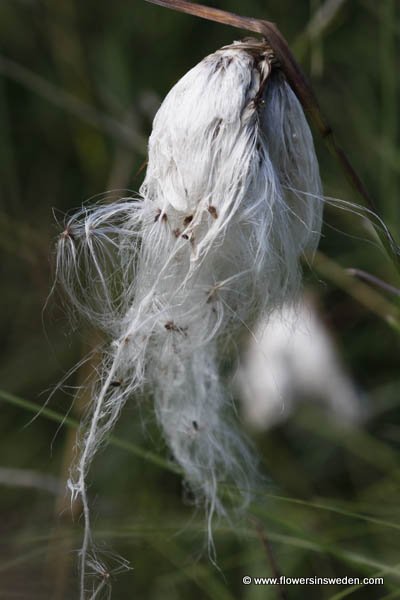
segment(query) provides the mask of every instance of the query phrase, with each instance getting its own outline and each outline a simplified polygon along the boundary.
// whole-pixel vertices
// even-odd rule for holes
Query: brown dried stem
[[[288,600],[287,590],[281,582],[281,573],[272,547],[262,523],[256,518],[252,517],[249,521],[253,524],[258,537],[264,549],[267,558],[268,564],[271,570],[273,577],[279,582],[276,589],[277,593],[277,598],[280,600]]]

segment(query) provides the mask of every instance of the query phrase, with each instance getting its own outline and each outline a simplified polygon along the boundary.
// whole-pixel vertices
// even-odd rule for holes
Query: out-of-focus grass
[[[249,515],[256,515],[276,552],[282,572],[291,576],[312,575],[328,576],[350,574],[354,576],[384,576],[387,590],[397,589],[400,567],[394,559],[398,550],[397,533],[400,528],[397,494],[399,473],[397,452],[364,431],[342,430],[312,412],[299,418],[288,445],[275,433],[272,457],[268,458],[271,448],[264,448],[268,470],[272,472],[270,461],[279,463],[282,456],[288,456],[281,473],[278,469],[274,473],[274,484],[259,490]],[[123,548],[124,556],[131,556],[136,569],[119,576],[116,582],[116,597],[124,597],[131,585],[136,590],[139,582],[148,587],[150,597],[158,597],[154,589],[168,587],[170,597],[181,597],[190,584],[199,597],[220,598],[237,597],[240,584],[240,573],[256,576],[268,573],[268,564],[251,519],[245,517],[233,527],[221,524],[215,528],[215,541],[221,549],[220,565],[226,581],[199,552],[204,534],[204,523],[200,515],[191,518],[189,509],[179,506],[179,493],[175,491],[173,504],[159,509],[160,498],[154,496],[149,503],[148,494],[153,494],[158,485],[157,477],[136,491],[137,500],[132,514],[122,517],[109,513],[96,530],[96,536],[114,548]],[[24,532],[12,541],[11,535],[3,541],[13,543],[19,557],[3,563],[0,571],[7,572],[43,556],[50,533],[37,535]],[[140,461],[139,470],[160,468],[170,473],[171,465],[163,458],[114,437],[110,445],[119,447],[133,457],[119,456],[122,482],[126,479],[129,462],[135,472],[134,462]],[[313,456],[313,446],[323,453],[324,467],[331,462],[334,466],[339,455],[352,475],[352,485],[347,485],[348,498],[333,498],[317,495],[318,485],[332,487],[331,479],[338,476],[337,467],[326,474]],[[1,392],[2,400],[15,404],[30,412],[38,411],[34,403]],[[45,407],[41,416],[70,427],[76,427],[77,423]],[[308,436],[308,449],[303,447],[300,473],[293,442],[304,437],[304,431]],[[306,593],[312,598],[335,598],[329,585],[329,592],[321,587]],[[351,589],[351,594],[374,598],[380,587]],[[117,507],[123,503],[117,477],[109,501]],[[303,490],[296,490],[298,475],[307,482],[308,498],[297,496]],[[376,470],[380,478],[379,489],[364,480],[367,472],[370,476]],[[74,526],[67,533],[74,545],[79,545],[79,526]],[[157,572],[152,571],[153,566],[143,564],[141,560],[149,560],[153,551],[157,557]],[[374,498],[380,489],[385,490],[385,506]],[[284,495],[277,492],[288,487],[287,482],[292,486],[294,495]],[[139,477],[132,480],[132,490],[144,481]],[[309,470],[315,477],[314,483],[306,474]],[[330,443],[324,445],[319,441],[321,436]],[[98,480],[98,465],[93,479]],[[103,463],[104,457],[100,456],[97,463]],[[116,460],[109,456],[106,462]]]
[[[383,586],[293,586],[286,589],[289,599],[394,598],[398,596],[400,568],[399,460],[400,430],[399,334],[395,327],[400,302],[392,295],[360,285],[343,270],[350,267],[363,269],[398,287],[395,271],[378,246],[365,221],[346,212],[328,208],[320,258],[306,274],[307,286],[319,300],[321,312],[335,337],[339,353],[369,406],[369,418],[356,429],[338,423],[310,408],[302,408],[284,425],[253,437],[269,480],[258,491],[248,516],[214,526],[219,570],[207,560],[203,515],[186,501],[181,479],[152,421],[150,401],[129,402],[108,447],[97,456],[90,483],[96,540],[115,572],[120,564],[109,554],[111,550],[129,559],[134,570],[111,574],[114,599],[241,598],[248,600],[280,598],[280,591],[272,587],[242,585],[242,576],[271,576],[271,566],[251,517],[256,518],[270,543],[279,569],[285,576],[385,576]],[[61,306],[51,298],[42,319],[42,313],[51,285],[51,240],[57,233],[52,210],[62,222],[62,214],[94,196],[118,188],[138,189],[142,175],[137,173],[145,158],[145,142],[157,102],[183,73],[205,55],[239,35],[236,31],[161,10],[137,0],[133,3],[64,0],[60,2],[3,2],[0,6],[0,238],[2,285],[0,323],[2,339],[0,448],[2,466],[30,469],[60,478],[74,438],[66,435],[76,427],[80,414],[65,416],[71,407],[80,375],[72,376],[31,423],[53,386],[92,348],[92,335],[70,330]],[[321,103],[342,142],[378,202],[380,210],[398,238],[399,216],[397,197],[400,167],[397,110],[399,88],[398,56],[400,17],[396,0],[339,2],[328,23],[318,31],[316,45],[307,36],[313,19],[312,10],[327,4],[314,2],[220,0],[213,3],[221,8],[276,21],[308,71]],[[49,554],[58,548],[68,558],[63,566],[65,579],[57,590],[58,598],[76,598],[76,556],[82,532],[78,514],[73,523],[68,506],[55,515],[55,499],[49,492],[3,487],[0,502],[0,598],[56,598],[56,588]],[[316,139],[326,193],[353,202],[356,198],[320,140]]]

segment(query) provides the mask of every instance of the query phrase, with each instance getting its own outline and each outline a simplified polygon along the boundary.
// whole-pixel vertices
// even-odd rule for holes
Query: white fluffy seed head
[[[251,327],[254,319],[294,298],[300,279],[299,259],[303,252],[315,249],[320,234],[322,207],[320,178],[311,135],[300,104],[279,69],[274,66],[270,48],[264,42],[250,39],[222,48],[191,69],[170,91],[156,115],[150,140],[147,172],[138,199],[86,209],[70,220],[59,243],[58,274],[75,306],[109,334],[113,342],[107,352],[103,378],[94,401],[92,419],[83,439],[75,489],[85,495],[85,475],[97,446],[115,422],[126,399],[147,384],[154,397],[156,416],[168,443],[198,501],[204,502],[209,514],[225,512],[219,483],[233,484],[245,504],[249,501],[256,470],[255,459],[233,422],[231,401],[220,375],[220,364],[229,343],[243,327]]]
[[[268,320],[260,319],[254,329],[254,338],[249,338],[240,367],[235,376],[235,381],[242,406],[245,421],[255,429],[265,430],[283,422],[291,415],[300,404],[313,402],[330,411],[329,417],[338,420],[342,426],[359,424],[366,415],[361,398],[350,378],[341,365],[332,339],[312,303],[306,297],[294,307],[288,304],[270,314]]]

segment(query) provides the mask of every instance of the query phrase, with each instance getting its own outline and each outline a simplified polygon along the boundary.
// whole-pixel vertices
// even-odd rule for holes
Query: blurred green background
[[[65,213],[90,199],[115,198],[139,188],[153,113],[171,86],[205,55],[241,36],[239,31],[166,10],[141,1],[3,0],[0,4],[0,236],[2,291],[0,298],[1,359],[0,406],[0,598],[72,599],[77,597],[76,553],[82,534],[78,505],[74,507],[74,521],[63,488],[73,449],[76,422],[87,399],[84,394],[73,404],[76,387],[86,379],[85,367],[77,371],[53,395],[45,411],[36,413],[62,378],[93,347],[96,333],[71,327],[57,295],[47,299],[52,283],[53,246]],[[237,522],[216,524],[215,540],[220,571],[209,562],[204,544],[204,516],[186,501],[180,476],[171,471],[168,452],[145,410],[128,403],[115,433],[116,442],[98,455],[92,470],[90,491],[96,539],[109,559],[114,598],[172,599],[337,599],[345,597],[368,599],[400,597],[400,415],[399,330],[393,323],[398,315],[399,297],[345,275],[345,268],[360,268],[398,287],[400,280],[365,219],[328,206],[320,254],[313,269],[305,272],[306,285],[334,339],[342,361],[368,407],[368,416],[359,427],[347,428],[311,407],[302,407],[286,422],[272,430],[252,435],[270,485],[259,494],[249,516]],[[311,80],[321,104],[339,138],[368,187],[384,219],[398,238],[400,220],[399,185],[400,160],[398,128],[400,7],[396,0],[222,0],[208,3],[241,14],[276,21]],[[272,576],[274,561],[285,576],[385,576],[385,586],[291,586],[286,588],[242,585],[242,576]],[[359,203],[331,155],[314,133],[326,195]],[[117,575],[119,564],[111,551],[128,559],[134,569]],[[326,22],[314,19],[321,6],[326,12]],[[107,577],[99,597],[108,597]],[[68,412],[72,421],[61,421]]]

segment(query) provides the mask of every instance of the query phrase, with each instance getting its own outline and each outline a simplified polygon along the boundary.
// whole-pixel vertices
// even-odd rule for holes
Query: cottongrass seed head
[[[106,333],[110,341],[104,352],[103,370],[93,400],[90,417],[82,432],[79,456],[70,484],[71,491],[82,498],[86,529],[81,554],[81,598],[85,597],[85,563],[91,543],[86,477],[95,452],[117,420],[125,402],[137,392],[147,389],[154,398],[155,414],[166,441],[197,502],[206,508],[211,554],[212,550],[211,524],[213,515],[226,515],[225,489],[235,489],[236,505],[247,506],[257,475],[256,459],[236,427],[233,403],[220,375],[220,363],[244,328],[250,329],[257,318],[294,299],[300,283],[300,256],[315,249],[319,239],[322,214],[322,191],[312,137],[301,107],[276,63],[272,51],[264,41],[247,39],[219,49],[190,70],[170,91],[155,117],[149,143],[147,172],[138,198],[83,209],[69,220],[58,242],[57,275],[74,307]]]

